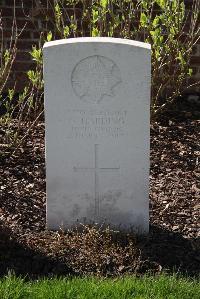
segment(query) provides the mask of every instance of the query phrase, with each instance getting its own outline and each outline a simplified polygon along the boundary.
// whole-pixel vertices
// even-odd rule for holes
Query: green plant
[[[34,70],[29,70],[27,74],[29,80],[23,91],[20,94],[16,95],[15,86],[15,81],[12,88],[6,89],[6,85],[10,76],[17,53],[17,42],[24,28],[19,31],[17,27],[16,19],[14,17],[9,47],[6,47],[6,42],[4,39],[4,29],[2,17],[0,13],[0,24],[1,44],[0,48],[1,52],[0,67],[0,106],[4,108],[5,113],[2,114],[0,118],[0,124],[2,125],[4,132],[4,136],[3,143],[8,147],[12,147],[16,150],[25,140],[27,135],[37,122],[43,113],[43,90],[42,67],[42,50],[34,45],[30,54],[35,62],[35,66]],[[20,128],[24,125],[24,121],[29,122],[27,131],[24,136],[20,136]]]
[[[5,113],[0,119],[0,123],[5,125],[6,129],[5,130],[5,140],[4,140],[6,144],[10,144],[11,138],[13,141],[17,139],[17,132],[13,132],[10,127],[13,117],[15,110],[18,105],[14,103],[15,85],[7,91],[7,96],[2,96],[3,92],[5,92],[5,88],[9,78],[12,70],[13,64],[15,60],[17,52],[17,42],[22,30],[18,33],[15,16],[14,16],[11,33],[9,44],[8,46],[4,38],[4,31],[3,20],[1,12],[0,13],[0,50],[1,54],[0,63],[0,107],[3,107],[5,109]]]
[[[28,281],[11,273],[0,280],[0,295],[2,299],[13,299],[28,298],[33,299],[38,298],[59,299],[63,298],[70,299],[80,298],[81,299],[87,298],[88,299],[129,299],[133,298],[142,299],[147,299],[151,298],[158,299],[164,298],[169,299],[176,298],[178,299],[199,298],[200,293],[199,288],[199,280],[179,277],[175,274],[171,276],[163,275],[157,277],[153,276],[135,277],[137,276],[126,276],[119,278],[108,278],[86,277],[67,277],[55,278],[57,277],[40,279],[33,281]]]
[[[32,46],[32,52],[31,50],[30,54],[32,58],[35,63],[35,68],[32,70],[27,71],[27,75],[29,79],[29,91],[30,89],[29,98],[29,110],[27,114],[27,117],[34,119],[35,119],[40,115],[42,114],[43,110],[43,89],[44,85],[43,78],[43,70],[42,51],[41,47]]]
[[[160,117],[163,111],[166,111],[178,96],[182,94],[187,88],[191,87],[187,82],[192,74],[192,70],[189,65],[193,49],[200,37],[200,28],[198,24],[200,8],[200,0],[193,0],[192,9],[190,12],[187,11],[183,0],[142,0],[138,1],[126,0],[116,0],[112,1],[106,0],[56,0],[54,8],[54,19],[51,19],[55,26],[54,38],[61,38],[91,36],[102,36],[126,38],[138,40],[150,43],[152,47],[152,82],[151,105],[151,114],[152,120]]]
[[[17,143],[16,141],[15,146],[14,154],[19,147],[19,146],[23,146],[24,142],[26,142],[26,139],[31,130],[33,130],[44,113],[44,105],[43,98],[44,94],[43,87],[44,89],[43,74],[43,65],[42,50],[40,46],[33,45],[30,54],[32,58],[35,63],[34,69],[27,72],[28,82],[24,89],[23,93],[20,94],[18,100],[18,104],[20,104],[20,108],[18,114],[16,118],[18,122],[18,132],[21,125],[25,122],[29,125],[24,135],[17,139]],[[50,40],[48,35],[46,40]]]
[[[55,28],[47,33],[42,32],[40,41],[38,45],[33,45],[30,54],[35,63],[35,67],[27,72],[27,76],[29,80],[27,85],[17,99],[14,99],[15,91],[15,82],[9,90],[6,98],[1,97],[4,91],[10,75],[17,52],[17,42],[23,29],[19,32],[17,26],[16,20],[14,15],[12,32],[8,48],[4,40],[2,17],[0,13],[0,31],[1,39],[0,49],[1,53],[0,64],[0,103],[5,109],[5,114],[0,118],[1,124],[5,124],[5,138],[4,142],[9,145],[21,145],[25,140],[30,131],[37,123],[41,116],[43,118],[43,101],[42,46],[45,41],[61,38],[92,36],[103,36],[133,39],[150,43],[152,47],[152,81],[151,104],[151,114],[152,120],[159,119],[164,111],[166,111],[179,95],[180,95],[189,87],[188,80],[192,74],[192,70],[189,65],[193,49],[200,37],[200,27],[198,24],[200,8],[200,0],[193,0],[192,10],[188,13],[183,0],[141,0],[137,1],[127,0],[55,0],[51,6],[53,10],[53,17],[49,17],[45,14],[45,20],[52,22]],[[23,125],[24,121],[29,122],[29,127],[25,135],[19,137],[20,129]],[[13,120],[15,120],[15,126],[13,126]]]
[[[11,72],[12,66],[16,57],[17,49],[16,45],[17,45],[18,36],[16,28],[15,20],[13,20],[12,30],[10,40],[9,46],[6,46],[6,43],[4,39],[4,34],[3,21],[2,16],[0,11],[0,54],[1,52],[0,59],[0,95],[1,95],[8,80]]]

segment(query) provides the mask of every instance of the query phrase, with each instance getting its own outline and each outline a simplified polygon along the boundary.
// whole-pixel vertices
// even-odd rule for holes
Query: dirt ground
[[[120,275],[128,273],[134,273],[138,275],[149,272],[158,273],[163,270],[170,272],[174,271],[192,276],[199,274],[200,266],[200,148],[200,120],[189,120],[182,122],[170,122],[166,126],[156,123],[151,126],[151,159],[150,182],[150,234],[146,237],[136,236],[122,232],[102,231],[95,227],[83,227],[81,232],[77,230],[65,232],[53,232],[45,230],[45,211],[46,207],[45,178],[44,133],[44,123],[39,123],[35,129],[29,132],[26,142],[26,146],[21,147],[10,157],[11,150],[5,146],[5,127],[0,128],[0,275],[4,275],[10,270],[18,274],[27,275],[31,277],[73,274],[72,275],[92,274],[103,275]],[[22,136],[27,129],[26,125],[23,126]]]

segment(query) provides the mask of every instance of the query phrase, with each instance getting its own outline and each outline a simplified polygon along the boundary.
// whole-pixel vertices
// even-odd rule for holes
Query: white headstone
[[[47,227],[51,229],[68,228],[81,223],[104,223],[116,227],[126,229],[131,228],[142,233],[148,232],[149,222],[149,200],[148,196],[150,125],[149,115],[150,101],[150,71],[151,57],[149,44],[124,39],[106,38],[78,38],[48,42],[44,46],[45,115],[46,131],[46,162],[47,184]]]

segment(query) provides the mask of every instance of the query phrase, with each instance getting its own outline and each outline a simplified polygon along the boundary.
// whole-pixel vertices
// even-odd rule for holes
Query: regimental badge
[[[72,73],[71,80],[73,89],[76,95],[82,100],[86,102],[96,103],[100,103],[105,97],[115,97],[115,87],[122,82],[121,77],[120,70],[116,64],[112,60],[102,56],[96,55],[95,56],[91,56],[84,59],[79,62],[75,67]]]

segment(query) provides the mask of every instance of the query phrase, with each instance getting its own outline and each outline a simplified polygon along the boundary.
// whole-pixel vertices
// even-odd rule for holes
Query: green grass
[[[129,277],[114,279],[82,278],[44,279],[32,282],[26,282],[22,279],[11,275],[0,280],[0,299],[41,299],[46,298],[51,299],[86,299],[84,298],[93,299],[127,299],[131,298],[140,299],[180,299],[200,299],[200,287],[199,280],[195,280],[182,278],[178,278],[177,276],[167,276],[163,275],[158,277],[145,277],[139,278],[133,277]]]

